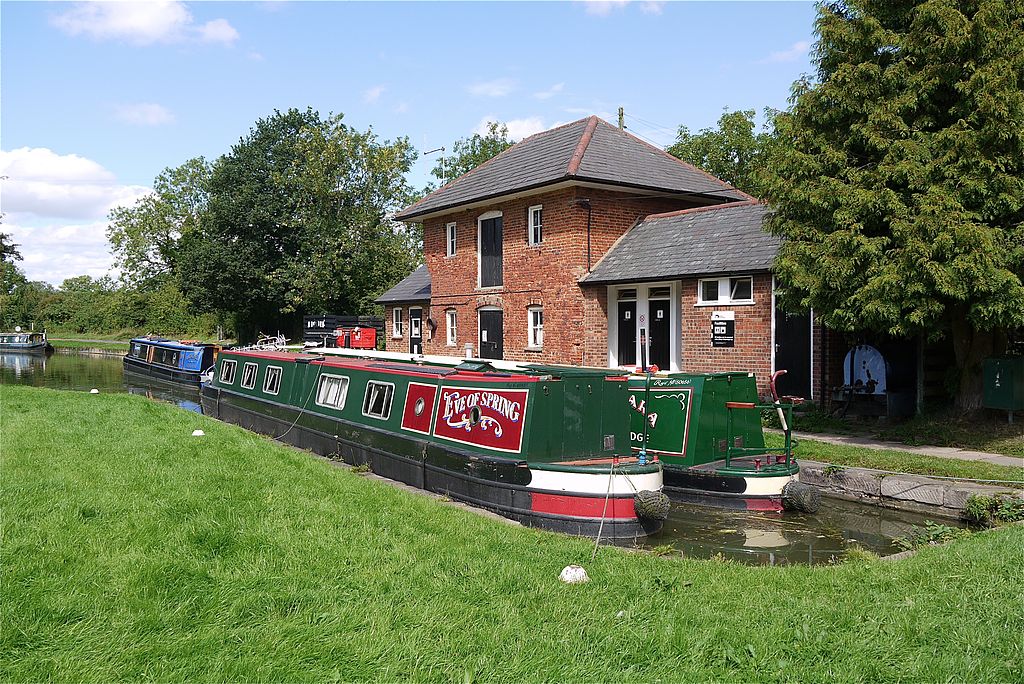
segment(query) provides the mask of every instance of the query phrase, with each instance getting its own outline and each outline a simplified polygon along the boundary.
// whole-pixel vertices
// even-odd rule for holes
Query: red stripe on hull
[[[608,498],[606,511],[604,497],[590,497],[566,495],[531,493],[531,508],[532,512],[573,517],[590,518],[599,518],[604,517],[608,519],[633,519],[637,518],[633,498]]]

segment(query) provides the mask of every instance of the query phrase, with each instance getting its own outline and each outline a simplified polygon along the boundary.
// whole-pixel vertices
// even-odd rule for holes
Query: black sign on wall
[[[712,320],[712,346],[717,348],[720,347],[735,347],[735,320]]]

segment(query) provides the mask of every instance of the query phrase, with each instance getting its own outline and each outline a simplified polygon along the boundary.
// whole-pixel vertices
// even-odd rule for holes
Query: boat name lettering
[[[445,408],[443,417],[446,421],[457,414],[462,414],[475,406],[489,408],[512,421],[517,423],[520,418],[521,407],[519,401],[514,401],[493,392],[482,391],[463,394],[457,391],[446,391],[443,396]]]

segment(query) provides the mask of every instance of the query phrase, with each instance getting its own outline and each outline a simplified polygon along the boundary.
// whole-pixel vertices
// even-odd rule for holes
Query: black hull
[[[170,383],[187,385],[197,387],[201,384],[202,374],[197,371],[188,371],[151,364],[126,356],[124,360],[124,371],[132,374],[158,379]]]
[[[261,401],[204,385],[200,393],[204,414],[274,438],[285,443],[325,456],[337,458],[352,466],[366,465],[377,475],[488,510],[527,526],[579,536],[596,537],[601,526],[601,518],[580,518],[542,513],[531,510],[533,489],[528,487],[532,475],[526,461],[514,458],[484,457],[419,439],[298,410],[294,407]],[[623,544],[641,540],[661,530],[664,521],[606,519],[601,530],[602,540]],[[552,492],[563,496],[567,492]]]
[[[663,463],[664,473],[664,492],[672,501],[739,510],[782,510],[782,494],[754,494],[747,491],[748,483],[744,477],[728,475],[671,465]]]

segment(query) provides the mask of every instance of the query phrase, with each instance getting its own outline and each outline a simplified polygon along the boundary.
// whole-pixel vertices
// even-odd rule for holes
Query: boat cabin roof
[[[129,343],[139,343],[180,350],[194,350],[200,348],[208,347],[213,345],[206,343],[184,343],[180,341],[167,338],[155,337],[148,337],[142,337],[132,338]]]

